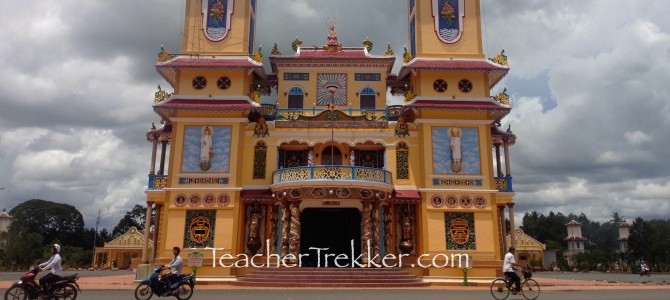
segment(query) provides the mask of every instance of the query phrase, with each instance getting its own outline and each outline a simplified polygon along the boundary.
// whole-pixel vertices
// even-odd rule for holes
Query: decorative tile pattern
[[[379,73],[355,73],[354,75],[355,81],[381,81],[381,74]]]
[[[396,173],[397,179],[409,179],[409,173],[408,150],[408,146],[404,143],[399,143],[396,149]]]
[[[284,80],[291,81],[308,81],[309,79],[309,73],[284,73]]]
[[[433,181],[433,185],[438,186],[482,186],[482,180],[478,179],[452,179],[434,178]]]
[[[256,144],[254,152],[254,160],[253,179],[261,179],[265,178],[266,172],[266,156],[267,148],[264,142],[261,141]]]

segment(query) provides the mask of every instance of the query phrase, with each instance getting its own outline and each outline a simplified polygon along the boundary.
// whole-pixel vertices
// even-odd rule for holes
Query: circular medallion
[[[350,189],[348,188],[339,188],[336,190],[336,194],[338,198],[348,198],[351,194],[352,193]]]
[[[229,195],[225,194],[220,194],[217,200],[217,204],[222,207],[228,206],[229,205],[231,201]]]
[[[470,233],[470,229],[467,221],[461,218],[457,218],[452,221],[450,225],[450,234],[453,241],[457,244],[461,245],[466,243],[469,239]]]
[[[463,79],[458,82],[458,87],[460,91],[464,93],[468,93],[472,91],[473,87],[473,85],[471,81],[467,79]]]
[[[185,206],[187,202],[186,197],[184,194],[179,194],[175,196],[174,200],[174,204],[179,207],[181,207]]]
[[[444,201],[442,197],[438,195],[433,195],[431,199],[431,205],[436,208],[442,207],[444,205]]]
[[[442,79],[436,79],[433,84],[433,88],[436,92],[441,93],[446,91],[448,87],[448,85],[446,81]]]
[[[231,79],[225,76],[221,76],[217,81],[217,87],[222,90],[224,90],[228,89],[231,85]]]
[[[199,90],[204,89],[207,85],[207,81],[205,77],[201,76],[196,76],[192,81],[192,85],[194,89]]]
[[[214,206],[212,205],[216,204],[216,198],[213,194],[209,193],[205,195],[203,199],[203,203],[204,205],[209,207],[210,206]]]
[[[469,195],[464,195],[460,197],[459,201],[460,205],[464,208],[468,208],[472,206],[472,201]]]
[[[450,208],[454,208],[457,207],[458,203],[458,202],[457,198],[453,195],[448,195],[445,197],[446,201],[446,206]]]
[[[189,205],[193,207],[197,206],[201,204],[202,200],[199,194],[192,194],[189,199]]]
[[[313,190],[312,188],[311,195],[315,198],[322,198],[326,196],[326,190],[323,188],[314,188]]]
[[[475,207],[480,208],[485,208],[487,204],[487,200],[481,195],[477,195],[474,199],[474,203]]]
[[[362,199],[369,199],[372,195],[372,191],[368,189],[361,189],[359,194]]]

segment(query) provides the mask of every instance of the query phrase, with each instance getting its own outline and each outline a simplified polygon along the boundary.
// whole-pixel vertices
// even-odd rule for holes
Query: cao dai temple
[[[146,199],[150,215],[145,228],[153,228],[153,235],[145,240],[143,262],[169,263],[174,245],[183,248],[183,258],[196,251],[204,254],[204,265],[197,270],[199,276],[241,278],[259,268],[232,264],[248,256],[258,265],[269,261],[279,263],[279,269],[315,267],[377,268],[394,267],[421,278],[462,277],[462,270],[451,266],[452,254],[468,254],[471,260],[470,277],[493,277],[500,271],[505,250],[505,217],[509,217],[512,229],[514,199],[509,161],[509,147],[515,143],[515,135],[496,126],[511,111],[507,94],[491,95],[491,91],[509,71],[504,54],[490,59],[483,54],[480,0],[408,0],[408,41],[398,73],[391,73],[397,58],[389,44],[386,53],[370,54],[368,39],[361,46],[340,44],[334,22],[323,28],[324,46],[302,47],[299,38],[292,42],[294,52],[281,54],[275,49],[263,60],[255,45],[256,21],[262,15],[255,0],[186,0],[182,44],[177,55],[162,49],[156,64],[157,72],[172,86],[173,94],[159,88],[152,108],[164,122],[146,134],[153,147]],[[388,105],[389,94],[405,100],[399,105]]]

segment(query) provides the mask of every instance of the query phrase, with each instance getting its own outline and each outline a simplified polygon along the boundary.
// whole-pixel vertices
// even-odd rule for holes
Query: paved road
[[[80,271],[64,271],[64,275],[78,273],[80,277],[89,277],[112,276],[133,274],[135,273],[131,271],[122,270],[116,271],[91,271],[84,270]],[[0,272],[0,281],[9,281],[18,280],[22,276],[27,273],[27,269],[25,272]],[[45,275],[47,272],[41,272],[38,274],[38,278]]]
[[[651,276],[639,276],[638,274],[624,273],[614,273],[592,272],[585,273],[577,272],[537,272],[533,273],[533,277],[572,280],[585,280],[589,281],[594,280],[610,282],[631,283],[648,283],[659,284],[670,283],[670,273],[659,273],[651,274]]]
[[[434,300],[457,299],[480,300],[489,300],[493,299],[489,292],[481,290],[473,291],[433,290],[391,290],[387,289],[371,290],[268,290],[264,291],[244,289],[240,290],[196,290],[192,299],[197,300],[204,299],[247,300],[251,299],[258,300],[279,300],[283,299],[298,300],[338,300],[343,299],[358,300],[402,300],[411,299]],[[645,300],[668,300],[668,289],[662,290],[651,290],[635,291],[631,290],[617,291],[549,291],[543,292],[538,299],[543,300],[596,300],[639,299],[642,295]],[[84,291],[77,299],[88,299],[103,300],[132,299],[133,292],[128,290],[122,291]],[[510,300],[524,299],[520,296],[510,296]],[[164,298],[151,298],[155,300]]]

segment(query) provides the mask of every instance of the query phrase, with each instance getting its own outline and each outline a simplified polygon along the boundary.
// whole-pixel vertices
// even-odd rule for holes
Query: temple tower
[[[619,249],[620,252],[623,253],[628,251],[628,237],[629,239],[631,225],[626,222],[628,221],[624,220],[623,221],[618,227],[619,229],[618,231],[619,237],[618,239],[620,248]]]

